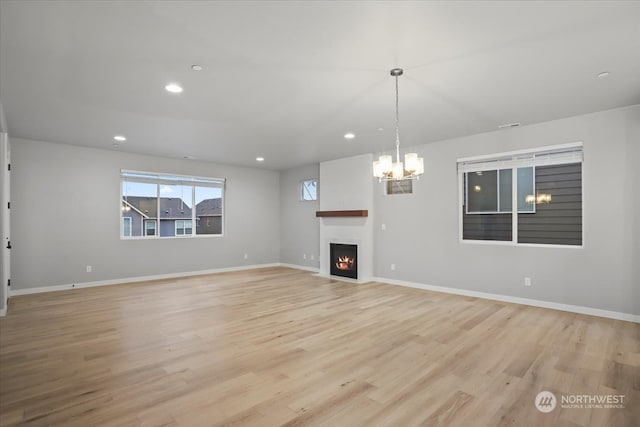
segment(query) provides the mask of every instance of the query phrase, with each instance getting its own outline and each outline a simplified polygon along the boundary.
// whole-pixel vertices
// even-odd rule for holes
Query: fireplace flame
[[[337,269],[342,270],[349,270],[353,269],[354,262],[354,258],[346,256],[340,256],[335,264]]]

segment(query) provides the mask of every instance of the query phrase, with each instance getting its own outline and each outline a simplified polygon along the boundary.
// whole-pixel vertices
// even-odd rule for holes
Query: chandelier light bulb
[[[403,164],[402,162],[394,162],[393,165],[392,175],[393,179],[398,180],[399,180],[403,179],[404,175],[404,171]]]

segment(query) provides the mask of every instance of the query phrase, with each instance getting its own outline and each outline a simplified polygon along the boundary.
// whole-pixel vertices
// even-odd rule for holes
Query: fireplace
[[[339,276],[354,279],[358,279],[357,245],[353,244],[344,244],[330,243],[330,275]]]

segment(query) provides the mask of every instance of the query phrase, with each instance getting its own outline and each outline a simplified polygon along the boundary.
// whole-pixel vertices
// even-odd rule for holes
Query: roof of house
[[[196,205],[196,216],[218,216],[222,214],[222,199],[220,198],[204,199]]]
[[[160,219],[191,219],[191,208],[180,198],[170,198],[160,197]],[[123,200],[150,218],[156,218],[157,201],[157,197],[126,196]]]

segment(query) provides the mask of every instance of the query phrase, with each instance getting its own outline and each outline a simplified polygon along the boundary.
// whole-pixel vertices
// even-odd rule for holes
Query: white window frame
[[[316,178],[309,178],[301,181],[300,182],[299,191],[299,195],[300,201],[307,202],[313,202],[318,200],[319,194],[319,180]],[[313,182],[317,183],[315,184],[316,188],[316,195],[315,199],[305,199],[304,195],[305,193],[305,183],[309,182]]]
[[[582,140],[570,143],[554,145],[522,150],[462,158],[457,159],[458,179],[458,189],[459,243],[475,245],[494,245],[528,247],[581,249],[585,247],[585,225],[584,164],[583,158],[584,148]],[[470,172],[506,169],[510,168],[516,171],[518,167],[562,165],[562,164],[581,163],[582,167],[581,193],[582,197],[582,245],[570,245],[527,243],[518,243],[518,215],[511,211],[512,219],[512,240],[508,241],[488,240],[472,240],[463,238],[463,216],[462,207],[466,202],[465,197],[466,193],[464,173]],[[517,173],[512,173],[512,206],[517,206]]]
[[[191,219],[178,219],[180,220],[175,220],[175,224],[174,222],[175,228],[174,235],[176,236],[187,237],[192,236],[194,232],[193,223]],[[190,234],[186,234],[185,229],[187,228],[185,222],[188,222],[187,221],[191,222],[192,227],[188,227],[192,230]],[[178,222],[182,222],[183,226],[182,227],[178,227]],[[182,234],[178,234],[178,228],[182,229]]]
[[[125,237],[131,237],[132,235],[132,218],[130,217],[122,217],[122,235]],[[124,234],[124,232],[126,229],[125,223],[127,222],[128,219],[129,225],[129,233],[128,235]]]
[[[469,184],[468,179],[463,179],[466,185],[465,192],[465,213],[468,215],[493,214],[511,214],[513,209],[513,199],[512,202],[512,209],[508,211],[504,211],[500,210],[500,171],[510,168],[504,168],[500,169],[495,169],[496,173],[496,195],[497,199],[496,202],[497,211],[477,211],[469,212],[468,207]],[[523,167],[533,167],[532,194],[536,194],[535,178],[536,168],[535,166],[520,166]],[[533,210],[518,210],[518,214],[527,214],[536,213],[536,205],[533,203]],[[512,175],[518,168],[512,169]],[[463,174],[468,174],[473,172],[465,172]],[[486,172],[490,172],[494,170],[489,170]],[[513,179],[512,184],[513,186]]]
[[[143,219],[143,233],[144,237],[158,237],[158,221],[155,219]],[[154,229],[154,233],[153,235],[149,235],[147,234],[149,229],[151,229],[147,227],[147,224],[151,224],[152,223],[154,224],[153,231]]]
[[[157,187],[157,206],[158,218],[155,219],[156,225],[156,234],[151,236],[146,236],[145,220],[142,221],[142,236],[136,236],[124,237],[121,229],[120,238],[128,240],[142,239],[149,240],[157,239],[186,238],[211,238],[222,237],[225,235],[226,213],[226,179],[209,177],[183,175],[121,169],[120,174],[120,204],[124,197],[122,187],[122,183],[126,181],[155,184]],[[208,187],[221,189],[221,234],[196,234],[195,227],[197,216],[195,202],[192,208],[192,233],[184,235],[164,236],[160,236],[160,223],[161,219],[160,202],[160,189],[161,185],[187,185],[192,186],[191,197],[193,202],[195,201],[195,192],[197,187]]]

